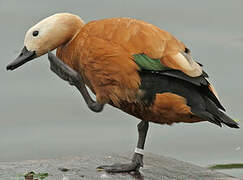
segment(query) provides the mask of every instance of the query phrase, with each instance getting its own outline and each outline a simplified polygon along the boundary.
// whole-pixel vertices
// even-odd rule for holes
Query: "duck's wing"
[[[219,101],[217,97],[217,94],[215,90],[211,84],[210,84],[206,78],[208,76],[202,69],[202,72],[197,76],[196,77],[190,76],[180,69],[176,68],[169,67],[161,62],[159,59],[152,59],[147,56],[148,55],[142,54],[136,54],[138,55],[134,55],[134,60],[138,66],[139,66],[141,71],[148,73],[151,73],[166,76],[173,77],[173,78],[182,80],[190,83],[196,86],[205,94],[217,105],[219,109],[225,110],[224,108]]]
[[[125,65],[133,67],[127,60],[127,56],[134,61],[139,66],[140,70],[161,71],[169,76],[173,76],[175,78],[179,78],[197,85],[200,86],[204,85],[213,97],[212,97],[221,109],[224,109],[217,98],[217,94],[213,87],[206,79],[207,75],[202,69],[202,65],[193,59],[190,54],[190,50],[180,41],[169,33],[151,24],[138,20],[127,18],[112,18],[91,22],[82,27],[82,31],[90,40],[93,36],[96,40],[93,46],[88,46],[94,48],[100,46],[99,48],[96,48],[95,53],[99,52],[99,50],[103,50],[95,58],[109,54],[109,57],[114,57],[114,62],[119,61],[121,69]],[[97,39],[103,40],[101,45]],[[132,76],[124,79],[132,79]],[[124,69],[121,73],[124,71],[124,73],[128,70]],[[109,45],[106,48],[106,43]],[[132,69],[128,67],[127,69]]]
[[[230,127],[235,128],[239,128],[239,125],[232,119],[219,109],[215,102],[210,99],[207,89],[204,91],[205,86],[199,88],[199,86],[193,84],[188,81],[183,80],[152,71],[144,70],[139,72],[141,80],[140,88],[144,93],[142,97],[143,102],[159,117],[163,117],[164,115],[164,120],[158,119],[154,122],[171,124],[175,122],[198,122],[197,118],[193,117],[195,116],[221,126],[221,124],[225,124]],[[174,116],[175,113],[187,115],[185,119],[183,116]]]

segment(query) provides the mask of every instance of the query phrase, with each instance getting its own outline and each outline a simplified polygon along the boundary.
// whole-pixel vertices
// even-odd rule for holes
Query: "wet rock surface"
[[[56,159],[31,160],[19,162],[0,162],[0,180],[17,180],[24,179],[23,175],[28,172],[33,171],[37,173],[47,173],[50,175],[44,180],[63,180],[61,179],[70,180],[90,180],[103,179],[126,180],[141,180],[145,179],[152,180],[169,180],[167,179],[182,180],[186,179],[189,180],[236,180],[237,178],[201,167],[196,165],[177,160],[167,157],[155,155],[150,153],[146,153],[144,161],[144,168],[140,169],[140,174],[136,173],[110,174],[103,171],[97,171],[96,168],[100,165],[111,164],[119,162],[123,162],[125,163],[129,162],[132,155],[132,153],[128,153],[126,154],[116,154],[94,155],[90,156],[68,157]]]

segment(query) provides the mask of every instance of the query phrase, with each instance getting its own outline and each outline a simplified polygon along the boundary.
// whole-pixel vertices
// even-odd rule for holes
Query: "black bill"
[[[21,52],[19,56],[11,63],[5,68],[8,70],[13,70],[24,64],[29,61],[35,58],[36,56],[36,55],[35,51],[28,51],[26,47],[24,47]]]

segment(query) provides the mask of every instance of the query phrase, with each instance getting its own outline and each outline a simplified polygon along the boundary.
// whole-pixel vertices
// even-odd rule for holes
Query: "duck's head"
[[[29,29],[26,33],[24,43],[24,47],[21,52],[19,56],[11,63],[7,66],[7,70],[13,70],[17,68],[25,63],[29,61],[45,54],[49,51],[53,50],[60,46],[62,46],[66,44],[75,37],[75,36],[80,30],[84,23],[78,16],[72,14],[66,13],[59,13],[46,18],[41,21]]]

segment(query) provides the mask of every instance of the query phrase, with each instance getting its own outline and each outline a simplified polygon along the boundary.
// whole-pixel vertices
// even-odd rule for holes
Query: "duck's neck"
[[[58,47],[56,52],[56,56],[64,62],[70,67],[77,71],[79,70],[77,64],[78,59],[77,54],[77,49],[75,41],[75,37],[74,36],[71,40],[64,44]]]
[[[58,47],[56,52],[56,56],[64,62],[70,67],[79,73],[83,78],[84,82],[91,90],[95,95],[95,92],[89,80],[86,76],[84,70],[82,66],[82,62],[81,53],[82,48],[80,45],[84,39],[81,35],[82,34],[77,34],[75,38],[73,38],[70,42],[63,46]]]
[[[58,58],[65,62],[68,65],[74,69],[77,70],[75,66],[75,62],[77,45],[77,38],[79,33],[84,25],[84,23],[81,19],[77,18],[72,18],[72,21],[67,21],[67,23],[65,23],[65,25],[69,30],[69,34],[67,39],[60,45],[57,48],[56,54]]]

